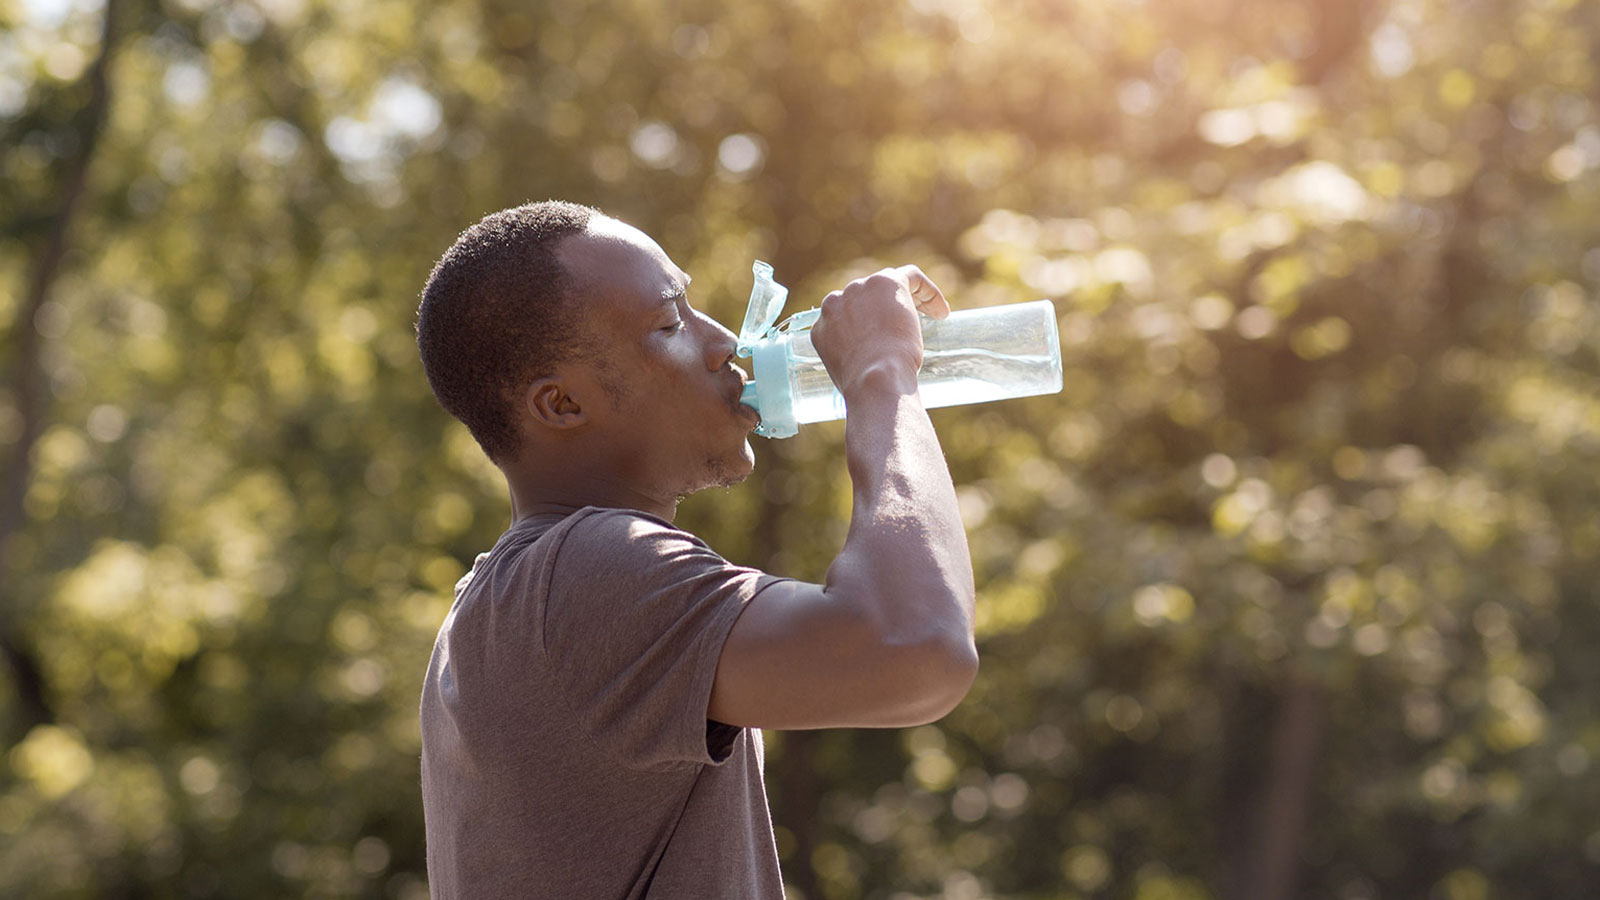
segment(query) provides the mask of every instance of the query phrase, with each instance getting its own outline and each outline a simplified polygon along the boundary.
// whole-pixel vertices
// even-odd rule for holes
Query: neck
[[[546,460],[534,464],[525,460],[501,468],[510,489],[513,523],[535,516],[554,514],[566,515],[588,506],[639,510],[670,521],[674,518],[678,498],[674,496],[658,496],[621,481],[611,475],[550,465]]]

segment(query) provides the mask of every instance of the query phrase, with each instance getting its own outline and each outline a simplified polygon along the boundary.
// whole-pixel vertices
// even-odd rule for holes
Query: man
[[[880,272],[827,296],[813,332],[814,344],[847,402],[846,459],[854,489],[852,520],[844,546],[820,586],[732,565],[671,523],[678,498],[705,487],[737,483],[754,468],[748,434],[759,418],[737,402],[744,377],[733,364],[734,336],[689,303],[690,278],[644,233],[586,207],[549,201],[495,213],[466,231],[437,264],[423,292],[417,328],[424,369],[441,404],[465,423],[506,477],[512,498],[513,525],[462,581],[436,642],[421,700],[422,774],[430,886],[435,900],[669,898],[761,900],[783,896],[761,772],[760,728],[897,727],[933,721],[958,704],[976,675],[970,561],[948,472],[915,386],[923,350],[917,312],[943,318],[950,311],[938,288],[913,266]]]

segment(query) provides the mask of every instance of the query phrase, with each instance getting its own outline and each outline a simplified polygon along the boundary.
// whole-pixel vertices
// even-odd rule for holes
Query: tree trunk
[[[1258,809],[1255,831],[1240,875],[1240,900],[1290,900],[1294,892],[1325,713],[1325,701],[1318,686],[1306,678],[1296,676],[1291,678],[1282,695],[1270,743],[1267,776]]]
[[[18,735],[54,719],[42,666],[22,631],[15,592],[18,579],[9,569],[13,539],[26,522],[25,500],[32,472],[32,451],[43,431],[46,419],[47,392],[41,365],[41,342],[36,320],[49,298],[66,251],[70,227],[86,188],[90,164],[106,122],[110,101],[109,65],[115,43],[118,0],[105,0],[99,52],[84,76],[90,90],[88,105],[83,112],[78,154],[66,164],[56,207],[33,258],[28,284],[11,329],[14,346],[10,381],[21,426],[19,438],[11,449],[0,491],[0,655],[10,670],[19,708]]]

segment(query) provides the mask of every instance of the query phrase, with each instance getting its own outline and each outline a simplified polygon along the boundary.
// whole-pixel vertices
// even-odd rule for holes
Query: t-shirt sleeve
[[[577,727],[618,762],[631,768],[657,769],[686,764],[717,764],[726,759],[739,730],[707,721],[706,712],[723,643],[746,602],[778,578],[729,563],[695,537],[651,516],[619,510],[599,510],[587,513],[572,526],[552,559],[545,604],[543,648]]]

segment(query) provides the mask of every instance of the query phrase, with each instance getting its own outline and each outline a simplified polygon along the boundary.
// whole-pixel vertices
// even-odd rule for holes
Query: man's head
[[[689,305],[689,279],[654,241],[636,229],[587,207],[552,202],[525,206],[495,214],[467,230],[433,270],[419,311],[418,338],[428,379],[443,406],[463,421],[500,468],[570,469],[574,477],[610,481],[652,496],[675,495],[744,478],[754,462],[746,437],[757,418],[737,401],[743,375],[732,365],[734,336]]]
[[[587,349],[570,278],[557,257],[556,249],[565,238],[583,232],[598,210],[556,200],[510,208],[488,216],[463,232],[435,266],[423,290],[417,321],[417,337],[425,374],[440,405],[465,424],[491,459],[500,464],[516,457],[521,438],[515,408],[524,386]]]

